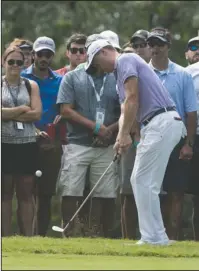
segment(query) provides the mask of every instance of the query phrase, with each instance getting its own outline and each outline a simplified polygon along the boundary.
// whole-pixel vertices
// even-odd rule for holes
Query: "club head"
[[[57,226],[53,226],[52,229],[53,231],[60,232],[64,232],[64,229],[61,228]]]

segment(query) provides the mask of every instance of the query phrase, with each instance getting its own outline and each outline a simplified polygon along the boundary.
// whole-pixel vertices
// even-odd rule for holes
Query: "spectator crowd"
[[[111,72],[105,72],[98,63],[92,62],[91,49],[93,44],[99,45],[106,41],[120,56],[125,54],[126,58],[134,55],[150,68],[158,83],[165,87],[184,125],[184,135],[172,151],[164,174],[164,178],[159,196],[161,211],[167,235],[171,240],[178,240],[181,227],[184,198],[186,194],[192,195],[193,211],[193,226],[194,240],[199,241],[199,36],[189,38],[185,47],[185,57],[187,61],[187,67],[183,67],[172,61],[169,57],[169,52],[172,48],[172,36],[169,30],[157,26],[150,31],[140,29],[133,34],[121,48],[118,35],[112,31],[108,30],[88,36],[80,33],[75,33],[67,40],[65,55],[70,64],[57,70],[52,70],[51,64],[56,53],[56,45],[52,38],[46,36],[37,38],[34,42],[24,39],[15,38],[7,47],[2,57],[4,72],[2,79],[2,230],[2,236],[12,236],[12,203],[15,192],[17,199],[17,219],[20,234],[24,236],[47,235],[51,219],[52,197],[57,194],[60,198],[61,217],[59,226],[65,227],[82,202],[112,161],[114,156],[114,145],[117,140],[119,128],[119,121],[124,102],[119,94],[120,90],[115,71]],[[144,123],[137,120],[130,132],[132,143],[126,152],[122,154],[120,160],[112,165],[107,172],[69,228],[63,233],[63,237],[85,236],[90,237],[105,237],[110,238],[115,223],[116,205],[117,198],[120,198],[122,238],[137,239],[136,230],[142,220],[138,215],[135,197],[131,183],[132,174],[136,157],[136,153]],[[158,170],[152,157],[148,157],[154,168]],[[43,173],[41,177],[34,176],[37,169]],[[138,79],[143,70],[135,67],[138,71]],[[149,207],[143,219],[147,219],[147,213],[151,211]]]

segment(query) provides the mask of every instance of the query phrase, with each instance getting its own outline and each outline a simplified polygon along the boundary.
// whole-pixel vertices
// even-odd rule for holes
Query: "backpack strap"
[[[25,85],[30,96],[31,96],[32,87],[31,86],[30,82],[27,78],[23,78]]]

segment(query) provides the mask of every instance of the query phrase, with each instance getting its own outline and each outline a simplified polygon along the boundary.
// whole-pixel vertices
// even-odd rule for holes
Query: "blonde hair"
[[[23,45],[28,45],[32,50],[33,46],[33,43],[31,41],[23,39],[16,38],[10,43],[9,48],[11,46],[15,46],[19,47]]]

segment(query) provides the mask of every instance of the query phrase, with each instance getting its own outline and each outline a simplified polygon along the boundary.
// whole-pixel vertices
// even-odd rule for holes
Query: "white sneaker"
[[[139,240],[139,241],[134,244],[137,245],[148,245],[146,244],[150,245],[154,245],[165,246],[169,246],[176,242],[175,240],[170,240],[163,242],[149,242],[141,240]]]
[[[137,245],[144,245],[148,244],[148,243],[142,240],[139,240],[139,241],[134,244]]]

